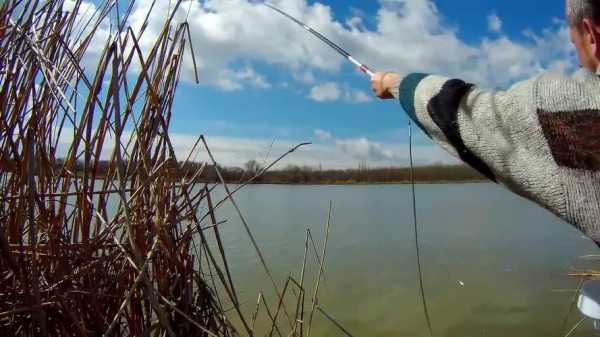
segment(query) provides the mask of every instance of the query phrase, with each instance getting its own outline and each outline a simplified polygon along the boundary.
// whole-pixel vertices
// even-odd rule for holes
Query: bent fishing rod
[[[419,286],[420,294],[429,336],[433,337],[432,325],[425,294],[420,250],[418,224],[417,217],[415,187],[414,168],[412,138],[412,125],[410,117],[409,120],[409,151],[410,173],[411,186],[412,204],[412,210],[414,229],[414,236],[416,252],[416,258],[419,280]],[[273,5],[267,2],[263,2],[264,5],[279,13],[297,24],[329,46],[345,58],[351,63],[358,67],[358,69],[367,75],[372,79],[375,74],[364,64],[355,59],[351,54],[336,44],[308,25]]]
[[[271,4],[265,1],[263,4],[291,20],[302,27],[310,33],[315,36],[323,42],[329,46],[353,64],[358,67],[358,69],[367,75],[371,78],[374,76],[374,72],[369,69],[366,65],[362,63],[357,60],[348,52],[335,43],[330,40],[314,29],[306,24],[287,13]]]

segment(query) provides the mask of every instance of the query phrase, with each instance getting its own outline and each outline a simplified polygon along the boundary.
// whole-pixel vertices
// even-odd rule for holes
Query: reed
[[[185,160],[179,161],[169,135],[174,99],[186,54],[196,66],[189,25],[173,21],[183,1],[173,1],[172,10],[150,47],[141,48],[139,41],[147,33],[145,23],[137,32],[128,25],[134,2],[108,0],[100,2],[91,13],[81,0],[71,1],[67,11],[64,1],[8,0],[0,6],[0,336],[254,336],[258,309],[264,308],[271,320],[269,335],[302,336],[305,303],[304,272],[300,283],[290,276],[281,292],[233,196],[245,183],[232,190],[226,186],[206,140],[201,136]],[[270,279],[276,298],[272,307],[261,292],[255,313],[245,313],[235,287],[219,231],[216,211],[226,200],[234,204]],[[218,183],[196,184],[208,165],[214,166],[221,178]],[[201,152],[210,156],[211,162],[191,170],[183,168]],[[225,199],[214,202],[210,194],[222,183],[227,194]],[[325,253],[326,244],[321,253],[318,281],[322,278]],[[315,289],[310,314],[319,308]],[[266,169],[246,181],[255,181]],[[285,304],[295,302],[293,313]],[[146,18],[155,14],[151,5]],[[274,164],[298,147],[276,159]]]

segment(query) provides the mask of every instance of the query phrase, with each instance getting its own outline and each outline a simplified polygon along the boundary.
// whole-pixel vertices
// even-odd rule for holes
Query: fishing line
[[[428,331],[430,337],[433,337],[432,326],[425,294],[423,272],[421,260],[417,211],[416,203],[415,180],[414,171],[413,148],[412,134],[413,125],[410,118],[408,119],[409,133],[409,151],[410,173],[412,204],[412,213],[414,229],[414,236],[416,252],[416,258],[419,280],[419,291],[421,299]],[[297,24],[329,46],[357,67],[364,73],[373,79],[374,73],[367,66],[357,60],[348,52],[324,36],[320,33],[299,20],[271,4],[267,2],[263,2],[264,5],[279,13]]]
[[[411,119],[408,119],[409,133],[409,151],[410,173],[412,204],[412,210],[414,230],[414,237],[416,253],[416,258],[419,280],[419,287],[421,300],[429,335],[431,337],[433,337],[433,333],[432,326],[425,294],[423,273],[422,269],[420,249],[419,236],[416,201],[416,191],[414,171],[413,141],[413,125]]]

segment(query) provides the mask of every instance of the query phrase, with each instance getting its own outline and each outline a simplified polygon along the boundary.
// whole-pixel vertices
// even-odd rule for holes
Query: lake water
[[[495,185],[489,184],[417,185],[417,198],[426,294],[435,336],[512,336],[563,336],[581,318],[576,309],[570,316],[566,330],[561,332],[578,280],[565,275],[574,267],[590,266],[580,256],[600,253],[595,245],[578,232],[549,213]],[[418,289],[409,188],[403,185],[357,186],[248,186],[235,197],[251,227],[274,274],[279,282],[291,274],[299,278],[306,228],[310,228],[320,247],[330,199],[333,203],[332,223],[324,276],[318,303],[356,336],[427,336]],[[236,285],[247,312],[253,311],[259,289],[269,289],[269,283],[238,217],[229,204],[218,210],[219,220],[230,220],[220,227]],[[342,332],[317,314],[313,336],[343,336]],[[570,336],[590,336],[592,323],[586,322]],[[311,255],[309,277],[315,278],[317,262]]]

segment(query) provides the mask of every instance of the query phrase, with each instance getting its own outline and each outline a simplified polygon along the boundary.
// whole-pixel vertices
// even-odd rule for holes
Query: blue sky
[[[371,97],[368,80],[329,49],[299,27],[253,0],[204,0],[185,3],[179,17],[189,17],[199,69],[201,85],[193,84],[191,61],[187,64],[177,97],[171,131],[182,141],[178,148],[183,152],[195,136],[203,134],[215,145],[217,158],[227,165],[239,166],[249,159],[261,159],[271,151],[271,158],[296,143],[307,141],[315,144],[287,159],[286,164],[332,167],[354,167],[364,159],[374,166],[404,166],[407,158],[407,119],[396,101],[380,101]],[[463,78],[489,88],[502,88],[543,71],[570,72],[576,67],[563,19],[564,5],[562,1],[549,1],[540,6],[539,2],[507,0],[500,1],[402,0],[363,1],[355,0],[339,1],[274,0],[273,3],[305,21],[348,49],[365,63],[378,70],[397,70],[403,73],[418,71]],[[419,133],[417,140],[416,156],[419,163],[453,163],[452,159]],[[138,0],[136,11],[143,13],[149,0]],[[156,15],[149,25],[160,26],[164,18]],[[159,6],[157,13],[168,12],[166,1]],[[153,34],[146,34],[144,43],[151,46]]]

